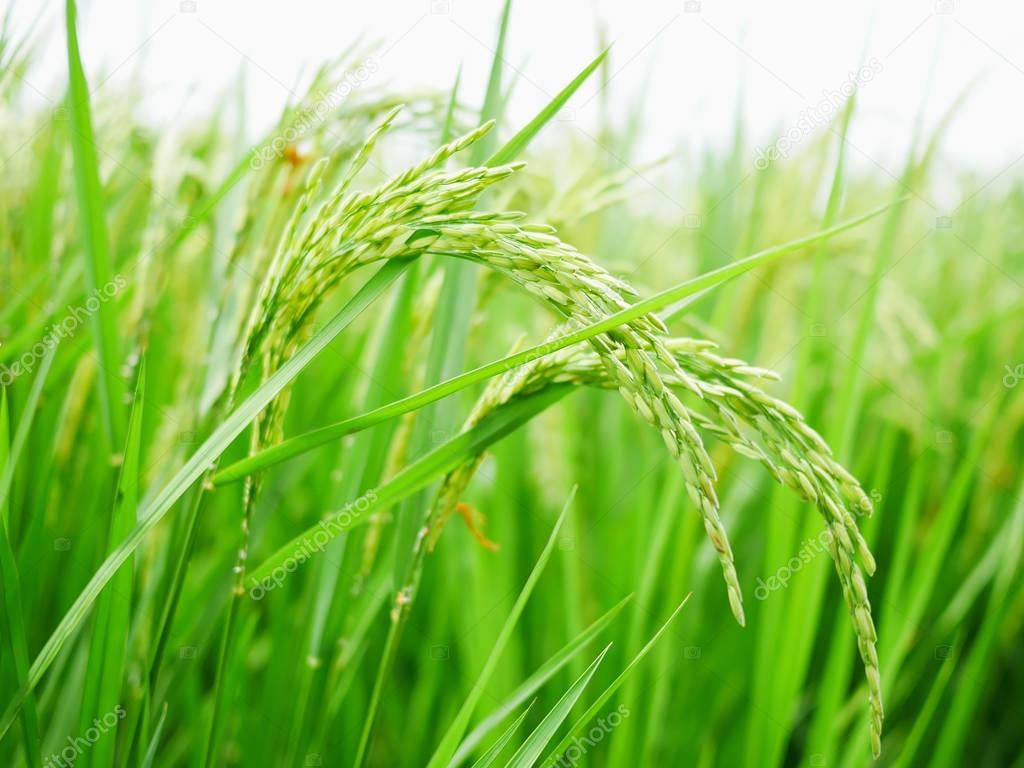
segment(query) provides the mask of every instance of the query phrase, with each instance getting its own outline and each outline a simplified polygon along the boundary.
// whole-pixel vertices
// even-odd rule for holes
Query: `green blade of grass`
[[[487,165],[492,167],[510,162],[518,156],[546,124],[560,111],[579,88],[593,73],[606,58],[610,48],[606,48],[593,60],[563,89],[547,104],[541,112],[486,161]]]
[[[65,0],[69,80],[68,107],[75,185],[79,217],[78,222],[83,249],[89,290],[94,293],[111,283],[113,276],[104,197],[99,175],[96,146],[92,123],[89,90],[82,65],[76,29],[76,0]],[[118,450],[124,441],[123,389],[120,377],[120,342],[117,330],[116,307],[112,300],[101,302],[91,318],[101,380],[100,396],[110,450]]]
[[[970,730],[976,726],[974,714],[991,672],[990,661],[1000,633],[1005,631],[1007,615],[1019,597],[1019,589],[1015,588],[1020,565],[1024,532],[1024,483],[1018,488],[1016,508],[1012,515],[1009,530],[1004,538],[1005,546],[998,573],[996,574],[979,632],[964,663],[948,710],[943,720],[939,738],[928,765],[938,768],[949,768],[964,764],[966,758],[964,752]]]
[[[187,490],[207,472],[208,468],[269,402],[274,398],[412,263],[409,259],[387,262],[333,318],[222,422],[185,464],[139,513],[140,521],[125,540],[106,558],[68,610],[41,650],[30,668],[28,678],[8,705],[0,721],[0,739],[6,734],[26,699],[95,603],[101,591],[151,530],[158,524]]]
[[[954,653],[944,659],[941,667],[929,689],[927,697],[915,716],[910,734],[900,745],[899,753],[894,763],[897,768],[920,764],[939,765],[961,764],[960,756],[966,731],[974,723],[966,715],[976,706],[976,698],[985,684],[985,659],[990,658],[994,638],[1005,619],[1007,589],[1020,560],[1021,525],[1024,520],[1024,486],[1018,492],[1019,499],[1016,512],[1002,525],[992,546],[998,551],[999,574],[989,574],[993,583],[983,623],[965,662],[959,658],[964,645],[962,632],[958,632],[951,644]],[[940,735],[930,760],[923,746],[936,714],[940,714]],[[940,706],[956,670],[961,670],[958,683],[947,708],[941,711]]]
[[[258,587],[278,568],[298,553],[321,551],[326,541],[317,541],[317,534],[324,533],[328,541],[364,522],[376,511],[386,509],[425,487],[434,480],[511,432],[566,395],[572,389],[571,385],[554,385],[532,396],[523,398],[497,409],[473,428],[456,435],[402,470],[386,483],[373,490],[372,498],[368,489],[364,494],[367,503],[354,510],[347,509],[312,526],[277,550],[248,575],[246,583],[250,589]]]
[[[683,491],[682,477],[674,473],[660,496],[658,508],[652,510],[651,530],[642,534],[644,561],[637,590],[637,600],[630,621],[623,652],[628,655],[636,654],[642,647],[647,634],[647,622],[654,609],[652,603],[658,590],[664,588],[662,581],[663,570],[662,565],[671,540],[671,533],[678,517]],[[627,728],[612,744],[608,753],[608,761],[613,764],[629,761],[629,756],[639,752],[635,742],[636,728]],[[647,692],[642,689],[643,678],[633,677],[625,687],[619,699],[620,705],[631,711],[638,708]]]
[[[917,528],[909,524],[901,529],[897,550],[906,553],[906,560],[900,564],[908,573],[900,573],[901,595],[883,603],[881,625],[889,629],[880,639],[879,655],[880,667],[889,673],[883,680],[883,694],[890,695],[893,680],[897,678],[905,657],[912,646],[929,602],[932,598],[944,565],[949,561],[949,550],[962,517],[966,512],[970,488],[975,479],[984,448],[989,442],[998,417],[1003,413],[1002,399],[993,403],[981,423],[972,433],[961,460],[949,481],[929,531],[927,546],[915,555],[912,548],[917,544],[911,540]],[[855,765],[864,752],[866,723],[858,727],[845,765]]]
[[[161,715],[150,738],[149,746],[140,764],[140,768],[152,768],[159,745],[160,739],[166,720],[168,708],[166,703],[161,712]]]
[[[120,705],[128,637],[131,626],[131,599],[133,591],[133,565],[130,557],[120,568],[97,600],[96,619],[86,675],[86,691],[80,721],[84,733],[94,718],[104,716]],[[110,523],[108,549],[113,549],[130,533],[135,523],[139,497],[139,478],[142,417],[145,399],[145,361],[140,366],[133,406],[128,425],[128,433],[117,489],[115,507]],[[111,730],[102,734],[88,754],[81,756],[87,760],[83,765],[114,766],[115,731]]]
[[[572,739],[578,735],[622,685],[639,663],[649,652],[668,628],[690,598],[689,593],[664,623],[630,662],[614,680],[591,705],[572,727],[546,759],[544,765],[546,767],[552,766],[569,746]]]
[[[6,510],[2,516],[6,523],[8,515],[7,508],[13,477],[14,469],[19,459],[28,437],[28,433],[37,409],[43,386],[49,374],[56,352],[57,347],[52,347],[47,352],[39,368],[28,395],[23,413],[9,450],[6,455],[7,459],[4,467],[0,474],[0,509]],[[2,389],[5,405],[6,403],[6,388]]]
[[[505,65],[504,54],[506,46],[512,1],[505,0],[501,13],[496,44],[492,59],[484,100],[481,110],[481,123],[492,119],[499,120],[504,112],[505,103],[502,96],[502,70]],[[489,147],[493,146],[495,139],[493,131],[473,148],[471,156],[471,164],[478,164],[484,160]]]
[[[20,582],[15,555],[9,538],[8,527],[9,505],[5,495],[0,507],[0,576],[3,588],[2,619],[0,625],[6,638],[3,651],[11,655],[17,682],[20,686],[27,679],[29,663]],[[37,713],[34,701],[29,701],[23,710],[21,717],[26,758],[31,766],[40,764],[40,739]],[[6,474],[11,466],[8,402],[5,388],[0,393],[0,471]]]
[[[428,768],[444,768],[449,765],[465,733],[475,709],[490,679],[532,592],[554,550],[558,534],[574,499],[576,491],[575,487],[567,499],[546,543],[517,599],[505,621],[481,671],[468,695],[428,763]]]
[[[519,728],[536,701],[535,699],[508,727],[480,759],[473,764],[472,768],[490,768],[496,761],[511,739],[514,734]]]
[[[627,596],[584,630],[549,659],[510,694],[465,737],[452,759],[451,765],[460,765],[493,729],[541,687],[547,681],[581,652],[601,631],[611,623],[621,611],[633,598],[632,594]]]
[[[823,231],[773,247],[686,281],[566,335],[497,360],[427,388],[415,394],[355,417],[299,435],[224,468],[214,476],[213,482],[218,485],[236,481],[250,474],[386,420],[410,412],[486,379],[609,331],[649,313],[657,311],[772,261],[845,232],[879,215],[891,206],[886,205]]]
[[[909,766],[922,764],[925,760],[919,751],[922,743],[947,689],[954,670],[957,666],[955,655],[943,660],[942,665],[931,686],[923,705],[917,713],[913,727],[905,741],[901,744],[899,754],[894,763],[894,768],[905,768]],[[961,648],[962,638],[958,636],[952,643],[953,648]]]
[[[511,760],[506,764],[506,768],[532,768],[541,754],[586,688],[611,646],[610,642],[582,675],[568,690],[521,746]]]
[[[168,250],[172,252],[198,227],[214,214],[218,205],[238,183],[242,180],[252,167],[251,157],[246,154],[211,194],[204,198],[202,202],[184,219],[181,226],[168,246]]]
[[[461,83],[462,73],[461,64],[456,73],[455,81],[454,81],[447,106],[440,136],[440,144],[447,144],[452,138],[454,134],[455,118],[455,112],[458,105],[458,94]]]
[[[40,138],[40,149],[36,154],[37,174],[26,203],[26,254],[37,263],[43,264],[49,259],[54,240],[55,220],[59,209],[60,183],[66,133],[61,123],[53,122]],[[35,287],[30,284],[21,287],[21,290],[30,291]],[[81,262],[76,259],[73,263],[81,267]]]
[[[3,587],[3,607],[7,641],[6,646],[11,655],[17,683],[24,688],[30,676],[27,641],[20,580],[13,546],[10,538],[9,517],[9,502],[14,469],[20,458],[39,404],[40,396],[51,366],[56,348],[51,348],[47,353],[33,382],[13,441],[9,441],[9,415],[6,388],[0,388],[0,569]],[[35,697],[27,697],[21,718],[25,742],[25,753],[30,765],[40,765],[40,737]]]
[[[193,488],[191,496],[183,503],[187,513],[184,522],[183,544],[179,549],[178,556],[171,571],[171,581],[165,593],[165,597],[153,634],[155,639],[152,645],[146,671],[146,686],[147,708],[151,703],[151,697],[156,689],[159,677],[160,663],[167,645],[184,582],[187,564],[191,557],[197,526],[197,519],[204,493],[201,488]],[[144,729],[148,724],[149,709],[145,709],[145,717],[138,718],[135,738],[143,741],[146,737]]]

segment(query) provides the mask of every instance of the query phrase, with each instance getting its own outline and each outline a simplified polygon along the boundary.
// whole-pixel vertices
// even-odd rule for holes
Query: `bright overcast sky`
[[[681,146],[693,151],[728,144],[739,99],[756,145],[768,145],[844,86],[863,61],[871,62],[873,77],[860,85],[860,112],[851,134],[852,162],[896,172],[922,109],[926,131],[965,89],[970,91],[943,144],[945,167],[975,168],[990,176],[1009,169],[1022,152],[1020,121],[1024,76],[1024,8],[1015,2],[938,0],[867,3],[802,0],[798,2],[660,2],[586,2],[579,0],[518,0],[514,4],[506,59],[509,77],[518,72],[510,120],[527,120],[596,53],[602,29],[613,46],[612,105],[625,114],[646,88],[643,152],[651,157]],[[142,74],[147,113],[157,118],[214,108],[244,66],[252,127],[269,125],[303,75],[361,35],[381,41],[377,79],[399,86],[448,87],[462,63],[466,98],[480,100],[492,54],[500,1],[434,0],[347,2],[320,0],[159,0],[150,3],[119,0],[80,0],[81,48],[93,86],[109,74],[108,88]],[[18,2],[14,10],[21,30],[43,8],[39,30],[40,66],[31,79],[39,100],[60,98],[63,61],[62,2]],[[588,85],[572,105],[581,125],[595,119],[598,103]]]

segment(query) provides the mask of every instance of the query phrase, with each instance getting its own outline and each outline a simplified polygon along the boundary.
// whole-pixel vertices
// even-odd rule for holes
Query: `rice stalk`
[[[329,162],[326,158],[313,165],[263,282],[246,329],[243,358],[230,387],[232,396],[257,361],[265,382],[308,336],[317,309],[329,291],[353,271],[377,260],[435,254],[477,262],[502,273],[575,325],[593,322],[625,308],[637,292],[556,236],[550,226],[524,222],[522,213],[472,210],[483,191],[514,174],[521,164],[445,170],[444,161],[483,138],[493,125],[489,122],[443,146],[416,165],[368,192],[349,191],[377,143],[398,115],[397,107],[373,130],[331,194],[310,214]],[[589,341],[590,352],[569,351],[543,359],[490,384],[467,421],[470,428],[493,408],[532,388],[564,379],[616,389],[639,417],[657,430],[683,474],[688,495],[698,509],[722,567],[731,610],[741,626],[745,623],[742,594],[727,534],[719,517],[715,470],[698,430],[698,425],[745,456],[759,460],[776,480],[818,506],[831,534],[830,549],[856,628],[871,691],[873,734],[879,733],[882,715],[875,634],[864,582],[854,558],[858,556],[871,573],[875,564],[856,525],[854,513],[870,512],[870,502],[854,478],[833,459],[828,446],[793,407],[768,395],[747,380],[767,377],[766,372],[714,354],[708,342],[666,338],[667,328],[654,314],[647,314]],[[449,475],[423,531],[438,531],[479,464],[479,457]],[[250,439],[251,454],[281,439],[281,424],[289,397],[286,389],[257,420]],[[242,527],[246,543],[258,478],[249,477],[246,484]],[[677,393],[702,401],[712,419],[685,405]],[[243,544],[236,569],[241,583],[247,546]]]

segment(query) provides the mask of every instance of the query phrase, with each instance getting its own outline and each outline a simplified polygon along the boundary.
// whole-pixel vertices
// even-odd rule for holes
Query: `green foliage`
[[[46,115],[25,110],[19,83],[32,62],[5,23],[0,33],[0,94],[10,126],[0,137],[9,166],[0,194],[4,281],[0,318],[0,764],[38,766],[79,737],[78,766],[229,765],[866,765],[874,748],[888,765],[1010,765],[1024,750],[1020,720],[1024,507],[1019,468],[1024,440],[1021,190],[966,176],[951,227],[926,201],[933,186],[954,187],[934,165],[941,132],[911,151],[899,180],[849,167],[845,138],[859,118],[853,103],[791,158],[755,170],[741,121],[726,154],[643,166],[644,175],[703,203],[697,229],[645,198],[645,185],[552,119],[613,55],[604,50],[524,127],[508,125],[502,55],[516,17],[504,4],[483,108],[466,110],[458,85],[425,96],[359,91],[307,130],[301,151],[264,152],[362,50],[355,48],[323,68],[248,156],[219,121],[167,139],[138,121],[124,95],[87,87],[89,52],[78,50],[74,0],[67,0],[68,108]],[[423,160],[388,176],[370,158],[390,155],[398,141],[418,146]],[[607,120],[601,139],[628,159],[641,126]],[[136,138],[128,145],[113,139],[127,124]]]

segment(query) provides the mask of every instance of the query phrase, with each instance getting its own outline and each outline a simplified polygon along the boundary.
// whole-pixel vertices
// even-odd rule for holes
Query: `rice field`
[[[615,49],[598,50],[542,111],[520,125],[506,116],[510,72],[500,60],[513,15],[505,3],[486,92],[470,93],[458,80],[409,94],[367,83],[333,100],[373,50],[356,45],[323,66],[256,145],[241,147],[231,110],[172,132],[143,120],[133,92],[99,89],[77,37],[75,2],[66,0],[66,99],[53,110],[26,107],[34,64],[31,30],[0,29],[0,241],[3,253],[0,313],[0,764],[16,766],[841,766],[993,766],[1022,768],[1024,450],[1024,194],[1019,175],[956,174],[935,162],[947,124],[915,138],[898,176],[851,168],[846,134],[860,114],[854,92],[827,126],[784,154],[752,147],[738,113],[729,150],[636,161],[638,126],[604,115],[599,136],[607,154],[557,124],[583,84],[612,84]],[[936,189],[956,188],[961,203],[951,210],[935,204]]]

